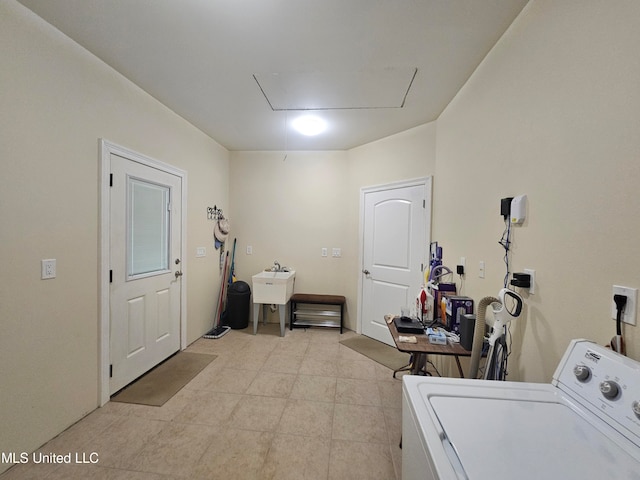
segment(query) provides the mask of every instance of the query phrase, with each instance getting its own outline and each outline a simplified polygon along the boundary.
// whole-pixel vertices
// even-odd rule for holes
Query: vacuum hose
[[[481,357],[485,328],[485,319],[487,306],[493,303],[500,303],[500,300],[494,297],[483,297],[478,305],[476,319],[475,323],[469,372],[467,378],[475,379],[477,376],[480,358]]]

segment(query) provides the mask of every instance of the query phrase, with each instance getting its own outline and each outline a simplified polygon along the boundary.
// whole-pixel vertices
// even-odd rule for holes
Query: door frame
[[[357,310],[356,333],[362,334],[362,314],[363,310],[362,306],[363,294],[363,276],[362,271],[364,267],[364,230],[365,198],[366,194],[401,188],[417,186],[424,186],[426,190],[426,199],[427,203],[425,210],[427,217],[425,224],[427,231],[425,231],[427,242],[423,247],[421,256],[424,260],[423,268],[427,267],[428,259],[428,249],[431,238],[432,204],[432,200],[433,176],[426,176],[413,179],[366,187],[361,187],[360,192],[359,231],[358,276],[357,303]]]
[[[98,377],[98,406],[104,406],[110,399],[110,287],[109,275],[110,267],[110,258],[109,254],[110,242],[110,163],[111,155],[114,154],[149,167],[158,169],[181,178],[181,223],[180,227],[181,245],[180,257],[182,261],[181,268],[184,274],[181,279],[180,338],[180,350],[184,350],[186,346],[187,284],[186,239],[187,195],[187,172],[171,165],[133,151],[104,139],[99,140],[99,224],[100,228],[99,239],[99,264],[98,268],[99,280]]]

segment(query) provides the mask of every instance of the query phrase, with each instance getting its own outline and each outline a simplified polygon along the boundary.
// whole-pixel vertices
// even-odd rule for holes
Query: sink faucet
[[[275,261],[274,262],[274,267],[273,267],[275,272],[280,272],[281,270],[281,266],[277,260]]]

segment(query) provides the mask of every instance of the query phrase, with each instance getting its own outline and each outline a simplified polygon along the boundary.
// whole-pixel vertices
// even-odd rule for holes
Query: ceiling
[[[19,0],[19,1],[229,150],[346,150],[411,128],[436,119],[526,4],[528,0]],[[300,135],[289,128],[291,121],[304,112],[320,115],[329,125],[325,133],[312,137]]]

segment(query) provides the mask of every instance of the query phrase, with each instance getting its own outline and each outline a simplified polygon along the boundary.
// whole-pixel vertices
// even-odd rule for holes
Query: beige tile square
[[[85,417],[81,420],[41,447],[38,451],[43,453],[56,452],[82,452],[91,446],[94,439],[100,435],[115,422],[122,418],[122,416],[109,413],[98,409]]]
[[[290,395],[290,399],[302,399],[325,402],[335,402],[336,384],[337,379],[334,377],[312,376],[306,375],[298,375]]]
[[[396,477],[389,445],[362,443],[354,441],[347,441],[333,440],[331,447],[331,460],[329,468],[329,480],[336,480],[394,480]]]
[[[377,378],[376,371],[376,362],[361,356],[360,360],[346,359],[340,360],[338,363],[338,376],[345,378],[368,379],[374,380]]]
[[[294,435],[276,434],[273,440],[259,478],[266,480],[323,480],[328,477],[330,442],[328,438],[307,437]]]
[[[287,402],[287,400],[283,398],[252,396],[244,396],[239,402],[227,424],[231,428],[260,431],[274,431],[278,425]]]
[[[402,408],[383,408],[386,426],[389,442],[393,446],[398,446],[402,437]]]
[[[193,425],[170,422],[154,437],[146,444],[136,457],[129,461],[129,467],[134,470],[177,476],[189,477],[194,466],[211,443],[218,429],[207,425]]]
[[[345,405],[336,403],[334,409],[334,417],[332,431],[332,439],[359,442],[379,443],[388,445],[388,439],[385,422],[384,413],[381,407],[358,405]]]
[[[402,409],[402,381],[391,379],[388,381],[378,381],[378,386],[382,403],[383,406],[388,407]]]
[[[168,422],[144,419],[130,416],[120,418],[114,422],[97,437],[92,440],[85,448],[97,453],[99,457],[99,465],[105,467],[126,468],[141,449],[165,427]]]
[[[300,367],[299,374],[306,375],[315,375],[331,377],[336,377],[338,372],[337,358],[326,358],[322,359],[313,357],[305,356]]]
[[[301,355],[295,355],[286,353],[282,353],[278,350],[274,350],[267,359],[261,370],[271,372],[297,374],[302,362],[303,356]]]
[[[339,348],[339,344],[335,342],[327,343],[329,342],[311,342],[308,347],[305,354],[306,358],[311,357],[319,359],[334,359],[338,357]]]
[[[235,429],[226,429],[214,437],[210,446],[201,457],[200,461],[193,468],[189,478],[195,480],[254,480],[258,478],[262,469],[273,438],[273,433],[251,431]]]
[[[224,359],[224,363],[226,367],[234,368],[242,370],[252,370],[256,371],[260,370],[271,352],[270,350],[256,350],[250,345],[248,344],[240,350],[235,351],[225,354]]]
[[[175,418],[174,421],[181,423],[199,424],[208,425],[225,425],[228,421],[236,406],[243,397],[240,395],[200,390],[193,392],[191,400]]]
[[[253,370],[242,370],[235,368],[222,368],[217,372],[216,376],[209,381],[202,390],[206,390],[218,392],[241,394],[247,392],[246,391],[257,375],[257,371]]]
[[[282,415],[278,426],[277,431],[282,433],[308,436],[331,438],[334,405],[330,403],[304,400],[289,400]]]
[[[256,376],[251,385],[247,388],[246,393],[250,395],[255,395],[287,398],[290,394],[296,379],[296,375],[287,373],[278,373],[261,371]]]
[[[363,405],[380,406],[382,405],[377,382],[373,380],[367,380],[344,378],[337,378],[335,402],[340,404]]]
[[[305,332],[297,329],[292,330],[294,331],[287,332],[286,336],[278,344],[274,350],[273,353],[287,354],[299,356],[304,356],[310,343],[310,339],[304,337]]]
[[[330,328],[316,328],[314,329],[310,329],[309,332],[311,336],[311,343],[337,343],[341,340],[340,336],[339,329]]]

